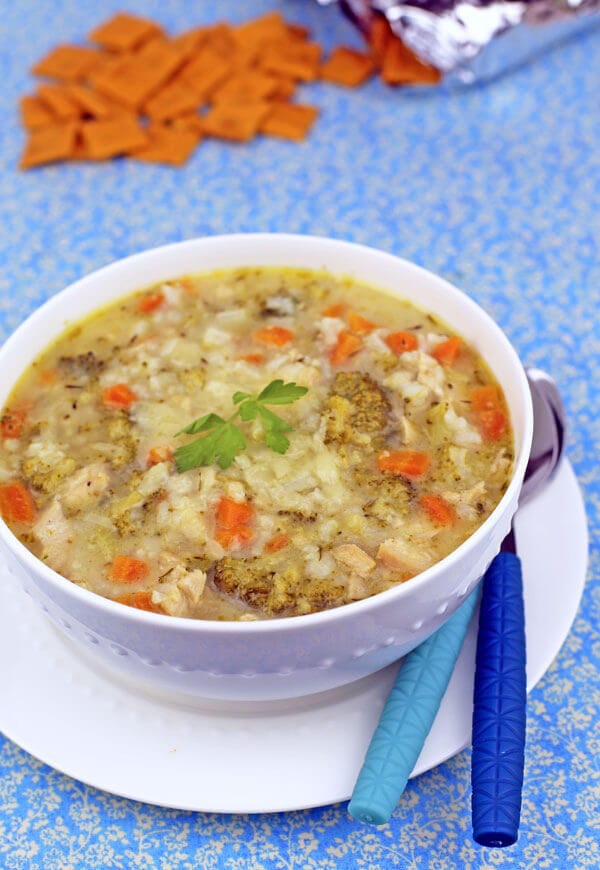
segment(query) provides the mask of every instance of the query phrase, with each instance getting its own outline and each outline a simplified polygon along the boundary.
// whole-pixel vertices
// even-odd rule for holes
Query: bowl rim
[[[295,631],[325,625],[341,618],[366,614],[391,600],[398,601],[410,593],[405,591],[424,586],[442,569],[450,568],[460,559],[467,548],[474,546],[484,537],[511,500],[518,497],[530,452],[533,432],[533,408],[525,370],[516,351],[501,327],[474,299],[439,275],[402,257],[364,244],[331,237],[295,233],[259,232],[206,235],[153,247],[113,261],[83,276],[60,290],[35,309],[9,336],[0,348],[0,367],[15,345],[19,344],[23,332],[32,323],[43,319],[45,314],[63,305],[70,296],[83,289],[89,280],[108,278],[126,266],[133,266],[150,258],[202,245],[271,240],[316,243],[386,260],[400,264],[407,273],[437,282],[439,287],[457,299],[463,307],[473,312],[495,334],[516,374],[524,413],[523,443],[507,489],[490,515],[469,537],[442,559],[407,582],[362,599],[330,609],[302,615],[243,621],[220,621],[182,617],[153,613],[122,605],[117,602],[82,587],[50,568],[21,543],[0,515],[0,542],[35,574],[41,572],[47,582],[87,606],[91,605],[111,616],[151,626],[171,626],[179,631],[215,634],[240,633],[261,635],[282,631]],[[51,335],[43,347],[47,348],[62,332]],[[343,273],[331,270],[331,274],[339,275]],[[23,372],[12,383],[14,387]],[[305,267],[317,272],[317,267]]]

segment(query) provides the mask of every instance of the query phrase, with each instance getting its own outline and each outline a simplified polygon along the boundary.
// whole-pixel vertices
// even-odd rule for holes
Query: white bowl
[[[158,615],[125,607],[78,587],[42,563],[0,522],[0,541],[14,573],[60,631],[112,668],[144,687],[209,698],[263,700],[305,695],[337,687],[374,672],[409,652],[442,624],[455,611],[477,583],[500,546],[515,510],[530,449],[532,433],[532,405],[525,374],[514,349],[495,322],[467,296],[439,277],[402,259],[364,246],[324,238],[290,235],[251,234],[201,238],[157,248],[116,262],[76,282],[48,301],[22,324],[0,350],[0,403],[4,403],[19,375],[68,325],[112,300],[157,281],[218,268],[266,265],[326,269],[390,291],[441,317],[477,349],[489,365],[505,391],[515,437],[516,456],[514,474],[500,503],[477,531],[447,557],[409,582],[364,600],[316,614],[245,623],[200,621]]]

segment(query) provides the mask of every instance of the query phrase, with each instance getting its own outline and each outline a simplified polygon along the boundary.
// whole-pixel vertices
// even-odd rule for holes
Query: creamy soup
[[[8,400],[1,419],[0,510],[13,532],[38,558],[79,586],[127,605],[164,614],[202,619],[247,620],[306,614],[350,603],[406,582],[450,553],[478,528],[500,500],[512,473],[513,445],[509,417],[501,389],[476,351],[435,317],[383,291],[325,273],[293,269],[247,268],[173,279],[121,299],[71,327],[28,368]]]

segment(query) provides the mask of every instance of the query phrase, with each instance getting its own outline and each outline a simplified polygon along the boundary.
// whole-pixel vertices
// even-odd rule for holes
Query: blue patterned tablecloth
[[[322,10],[307,0],[101,0],[93,4],[70,0],[21,0],[3,5],[0,21],[0,331],[4,337],[43,300],[85,273],[124,255],[169,241],[231,231],[289,231],[331,235],[367,243],[414,260],[463,287],[499,321],[527,364],[545,367],[557,377],[571,420],[569,453],[585,493],[592,536],[591,572],[575,626],[556,661],[530,697],[522,830],[518,844],[505,852],[479,848],[470,836],[468,751],[411,783],[390,824],[375,830],[353,823],[342,805],[294,813],[250,817],[187,813],[146,806],[88,788],[38,762],[0,735],[0,867],[15,869],[114,868],[156,870],[184,868],[403,868],[600,868],[599,592],[600,466],[598,461],[600,384],[600,32],[588,34],[491,85],[458,93],[411,94],[391,91],[375,81],[354,92],[318,84],[307,89],[306,100],[322,106],[322,116],[308,141],[301,146],[265,138],[240,147],[206,141],[183,170],[127,162],[59,166],[23,174],[15,169],[23,139],[16,113],[17,97],[33,87],[27,69],[56,42],[77,40],[107,14],[121,7],[155,16],[173,30],[218,18],[235,20],[277,7],[313,27],[317,38],[327,44],[358,42],[352,28],[333,8]]]

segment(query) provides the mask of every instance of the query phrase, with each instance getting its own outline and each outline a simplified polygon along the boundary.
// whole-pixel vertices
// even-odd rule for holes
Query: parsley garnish
[[[246,449],[246,441],[241,430],[233,421],[239,416],[244,423],[260,418],[264,432],[266,445],[275,452],[283,454],[287,451],[290,443],[285,433],[292,431],[292,427],[283,419],[266,407],[268,405],[281,405],[293,403],[308,392],[307,388],[299,386],[292,382],[287,384],[280,380],[274,380],[263,389],[257,396],[239,391],[233,394],[232,399],[233,404],[238,406],[235,412],[226,421],[218,415],[211,413],[199,418],[178,432],[176,435],[204,433],[197,439],[178,448],[174,454],[177,470],[181,473],[196,467],[209,465],[215,462],[224,470],[232,464],[238,452]]]

